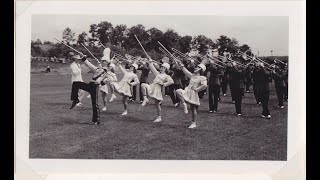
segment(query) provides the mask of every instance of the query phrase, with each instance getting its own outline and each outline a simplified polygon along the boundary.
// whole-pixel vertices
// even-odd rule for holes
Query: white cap
[[[169,58],[165,56],[165,57],[162,58],[162,61],[169,61]]]
[[[109,66],[113,68],[115,68],[115,64],[111,63],[107,66]]]
[[[198,64],[198,68],[199,66],[202,70],[203,71],[207,70],[206,69],[206,66],[203,64]]]
[[[135,69],[138,69],[138,65],[135,63],[134,62],[131,66],[135,67]]]
[[[165,67],[168,71],[170,69],[170,65],[167,63],[163,63],[161,66]]]
[[[74,55],[73,58],[75,59],[79,59],[80,61],[80,58],[81,60],[80,55]]]

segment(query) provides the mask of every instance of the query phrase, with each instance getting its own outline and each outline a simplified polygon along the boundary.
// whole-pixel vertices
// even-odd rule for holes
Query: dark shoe
[[[70,109],[74,108],[80,101],[73,101],[71,106]]]

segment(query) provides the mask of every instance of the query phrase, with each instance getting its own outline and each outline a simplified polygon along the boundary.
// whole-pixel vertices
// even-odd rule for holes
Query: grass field
[[[152,122],[156,117],[156,110],[151,103],[143,107],[137,102],[129,102],[129,114],[124,117],[119,116],[123,110],[120,96],[113,102],[108,104],[108,110],[101,113],[101,126],[91,125],[92,112],[90,99],[85,98],[82,107],[76,107],[70,111],[71,75],[54,75],[32,74],[31,78],[30,131],[30,144],[29,158],[88,159],[163,159],[186,160],[286,160],[287,152],[287,103],[284,110],[276,108],[277,100],[273,83],[270,97],[269,108],[272,116],[270,120],[259,118],[262,111],[261,105],[256,107],[253,93],[246,93],[242,103],[243,117],[234,116],[235,108],[231,100],[229,88],[227,97],[221,96],[217,114],[209,113],[207,95],[202,100],[199,109],[198,127],[194,129],[188,129],[191,119],[191,114],[184,114],[182,107],[177,108],[173,107],[170,97],[166,97],[162,105],[163,115],[163,121],[159,123]],[[84,74],[84,81],[88,82],[92,74]],[[102,101],[100,96],[99,104],[102,108]],[[119,75],[118,80],[123,76]]]

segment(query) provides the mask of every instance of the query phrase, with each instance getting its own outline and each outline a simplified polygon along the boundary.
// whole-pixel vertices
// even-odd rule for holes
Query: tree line
[[[101,57],[103,49],[100,45],[100,43],[107,45],[114,51],[123,55],[126,53],[133,55],[137,55],[144,56],[143,52],[134,36],[135,34],[137,36],[148,53],[154,58],[158,58],[162,55],[159,49],[158,40],[169,50],[174,48],[184,53],[188,53],[192,50],[197,50],[199,54],[206,55],[210,49],[217,49],[220,56],[225,52],[229,52],[234,55],[239,50],[243,52],[250,49],[250,46],[246,44],[239,45],[238,39],[230,38],[224,35],[221,35],[215,40],[209,38],[204,35],[190,36],[191,35],[182,36],[172,29],[168,29],[164,32],[154,27],[147,29],[141,24],[138,24],[129,28],[126,25],[122,24],[114,26],[109,21],[103,21],[98,24],[91,24],[89,28],[89,34],[82,32],[76,37],[75,32],[68,27],[63,31],[62,38],[65,43],[74,47],[87,54],[81,45],[82,43],[89,47],[89,50],[93,52],[97,57]],[[59,43],[54,43],[47,41],[42,42],[39,39],[31,42],[31,55],[60,56],[65,56],[70,49],[67,49]],[[50,44],[55,46],[46,53],[41,52],[41,47],[39,50],[39,44]]]

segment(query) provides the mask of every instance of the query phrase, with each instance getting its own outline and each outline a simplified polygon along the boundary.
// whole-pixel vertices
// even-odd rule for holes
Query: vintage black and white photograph
[[[270,160],[287,161],[288,101],[288,81],[290,60],[289,55],[289,18],[285,16],[233,16],[151,15],[141,15],[39,14],[33,14],[31,22],[30,112],[29,141],[29,159],[87,159],[152,160]]]

